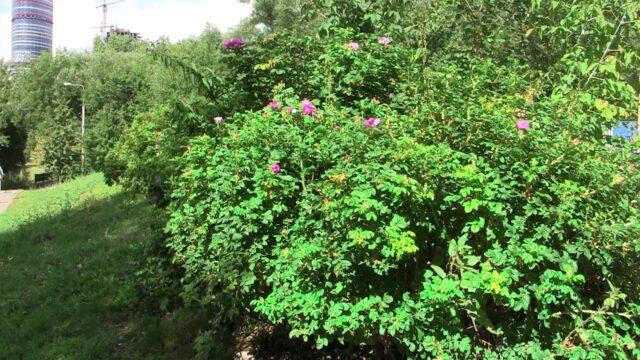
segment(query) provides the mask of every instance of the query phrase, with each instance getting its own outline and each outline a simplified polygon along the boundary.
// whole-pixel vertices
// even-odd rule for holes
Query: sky
[[[108,24],[139,32],[144,39],[155,40],[166,35],[172,42],[200,34],[209,23],[225,31],[239,24],[240,20],[251,15],[251,5],[242,3],[236,0],[127,0],[109,7]],[[53,49],[90,50],[94,36],[98,35],[103,12],[95,6],[101,4],[102,0],[54,0],[54,34]],[[0,57],[9,60],[11,56],[11,0],[0,0]]]

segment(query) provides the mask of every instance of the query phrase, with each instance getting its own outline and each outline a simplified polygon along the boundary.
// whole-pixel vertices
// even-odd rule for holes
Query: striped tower
[[[14,62],[21,62],[33,59],[44,52],[50,52],[52,48],[53,18],[53,0],[12,0],[12,58]]]

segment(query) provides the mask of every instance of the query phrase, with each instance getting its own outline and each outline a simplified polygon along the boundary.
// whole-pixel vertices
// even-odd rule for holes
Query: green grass
[[[158,239],[160,224],[158,215],[148,203],[127,196],[117,187],[106,186],[101,175],[91,175],[61,185],[45,189],[22,192],[6,212],[0,216],[0,359],[44,359],[185,358],[184,326],[166,314],[155,315],[142,309],[140,304],[146,301],[135,273],[144,266],[145,254]]]

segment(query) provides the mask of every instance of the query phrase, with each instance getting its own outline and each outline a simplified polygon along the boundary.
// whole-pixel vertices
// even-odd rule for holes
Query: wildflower
[[[271,165],[271,171],[274,173],[280,173],[282,170],[281,165],[279,163],[275,163]]]
[[[220,116],[215,116],[213,119],[214,123],[219,124],[223,122],[224,122],[224,117]]]
[[[294,115],[296,114],[298,110],[295,107],[289,106],[288,105],[287,110],[290,113],[288,114]]]
[[[349,43],[348,46],[352,51],[357,52],[359,51],[359,43],[355,41],[353,41]]]
[[[282,109],[281,108],[281,105],[277,102],[275,100],[271,100],[268,105],[271,109],[278,110]]]
[[[381,37],[379,38],[378,39],[378,43],[384,45],[389,45],[391,41],[389,37]]]
[[[381,121],[379,118],[370,118],[366,120],[364,120],[364,126],[369,127],[377,127],[380,125]]]
[[[225,40],[224,45],[225,49],[229,49],[241,47],[245,45],[247,43],[241,38],[232,38],[234,39],[229,39]]]
[[[530,123],[526,120],[521,120],[516,123],[516,128],[520,131],[528,131],[530,128]]]
[[[156,149],[160,149],[161,146],[160,143],[156,143],[155,146]]]
[[[516,128],[520,131],[528,131],[530,128],[530,124],[527,120],[526,113],[521,109],[516,109],[515,116],[519,118],[520,119],[516,124]]]
[[[303,115],[307,115],[315,117],[317,116],[316,108],[312,103],[312,102],[307,99],[304,99],[301,104],[302,110]]]

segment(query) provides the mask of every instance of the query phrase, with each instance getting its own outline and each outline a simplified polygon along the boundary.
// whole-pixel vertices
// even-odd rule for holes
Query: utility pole
[[[102,35],[103,39],[106,39],[107,34],[107,30],[109,27],[107,24],[108,7],[115,4],[125,1],[126,0],[117,0],[109,2],[106,1],[108,0],[103,0],[101,5],[99,5],[95,8],[102,8],[103,16],[100,28],[101,30]]]
[[[77,87],[81,88],[82,96],[81,124],[81,172],[84,176],[85,153],[84,149],[85,121],[85,95],[84,97],[85,90],[84,86],[80,84],[77,84],[66,82],[64,84],[65,87]]]

